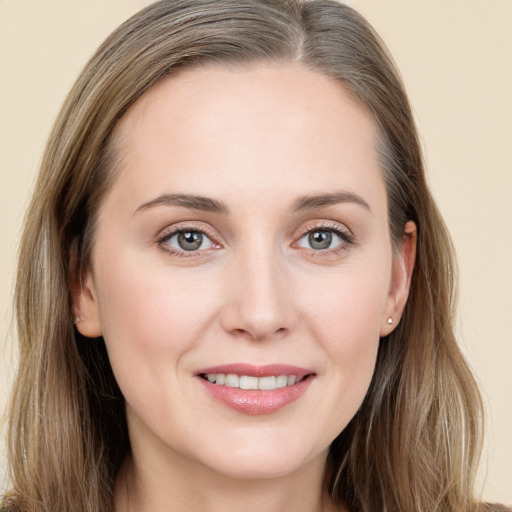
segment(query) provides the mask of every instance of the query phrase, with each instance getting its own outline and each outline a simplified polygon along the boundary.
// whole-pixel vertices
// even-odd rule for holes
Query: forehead
[[[301,64],[278,65],[262,64],[240,69],[216,66],[187,70],[162,80],[141,97],[118,124],[114,133],[120,165],[120,181],[134,185],[140,194],[153,195],[160,192],[157,188],[168,187],[173,192],[195,192],[215,196],[229,188],[245,186],[257,194],[267,194],[272,187],[286,187],[287,192],[301,194],[301,185],[323,188],[358,188],[362,178],[383,189],[376,153],[377,131],[375,123],[339,82]]]

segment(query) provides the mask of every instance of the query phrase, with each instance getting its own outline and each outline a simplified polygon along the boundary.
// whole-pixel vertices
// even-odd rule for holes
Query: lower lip
[[[198,377],[201,383],[213,398],[233,409],[239,412],[250,415],[260,415],[269,414],[281,409],[299,399],[307,390],[313,379],[313,375],[309,375],[308,377],[298,383],[281,388],[277,388],[273,390],[248,390],[210,383],[208,380]]]

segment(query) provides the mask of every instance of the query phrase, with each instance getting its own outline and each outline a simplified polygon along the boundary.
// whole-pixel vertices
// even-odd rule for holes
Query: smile
[[[238,412],[250,415],[270,414],[300,399],[309,388],[316,374],[306,369],[288,365],[277,365],[255,366],[244,364],[232,364],[202,370],[196,375],[209,396],[221,403]]]
[[[293,385],[301,381],[304,377],[298,377],[295,375],[284,375],[259,377],[247,375],[228,374],[218,373],[201,374],[201,377],[212,383],[233,388],[238,388],[246,390],[273,390],[278,388],[282,388]]]

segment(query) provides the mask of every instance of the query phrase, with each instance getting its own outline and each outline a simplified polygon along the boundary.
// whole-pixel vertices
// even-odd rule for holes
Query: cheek
[[[373,376],[380,339],[380,326],[387,297],[389,282],[386,278],[388,273],[385,266],[381,272],[370,273],[353,271],[339,276],[339,280],[333,280],[331,286],[315,289],[314,300],[310,301],[304,309],[307,313],[307,322],[313,331],[314,335],[326,356],[323,371],[329,384],[329,407],[336,416],[334,435],[338,434],[346,425],[357,411],[365,396]]]
[[[154,396],[176,382],[180,377],[178,369],[184,356],[200,343],[212,312],[212,304],[219,303],[211,297],[213,286],[203,286],[198,278],[192,283],[176,274],[163,271],[161,266],[145,265],[126,257],[124,261],[106,262],[98,274],[98,300],[102,329],[112,367],[121,388],[127,397],[134,393],[144,400],[143,394]]]
[[[191,414],[199,414],[194,396],[190,396],[190,374],[186,372],[189,354],[194,352],[201,343],[213,314],[212,305],[219,302],[211,297],[213,286],[202,285],[203,280],[194,278],[193,282],[175,272],[163,271],[161,266],[146,265],[127,259],[103,266],[99,277],[99,303],[104,338],[114,375],[127,403],[127,410],[131,415],[131,428],[142,423],[132,418],[139,418],[154,432],[160,432],[163,436],[180,437],[180,423],[176,422],[175,411],[183,408],[183,402],[188,403]]]
[[[98,301],[103,331],[107,338],[118,339],[120,334],[132,339],[142,348],[168,348],[170,340],[177,349],[185,341],[182,332],[194,333],[201,329],[199,319],[204,317],[207,313],[206,309],[211,302],[210,298],[212,286],[202,285],[201,279],[196,278],[192,281],[178,272],[171,272],[165,268],[165,264],[146,264],[135,257],[104,264],[98,280]]]
[[[322,341],[325,351],[331,354],[334,360],[357,357],[360,352],[364,353],[366,346],[370,347],[378,343],[381,324],[388,298],[390,269],[384,265],[378,265],[376,271],[370,273],[362,269],[350,268],[329,280],[324,286],[316,286],[312,281],[308,287],[311,299],[304,305],[303,310],[307,312],[308,322],[317,331],[316,338]]]

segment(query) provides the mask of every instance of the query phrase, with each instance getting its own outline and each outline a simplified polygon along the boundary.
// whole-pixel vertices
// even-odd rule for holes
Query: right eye
[[[192,253],[210,249],[217,246],[205,232],[195,229],[180,228],[165,234],[158,240],[158,244],[171,253],[186,255],[182,253]]]

